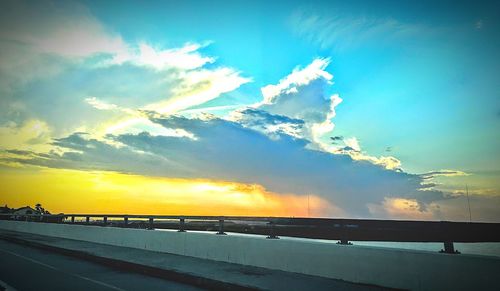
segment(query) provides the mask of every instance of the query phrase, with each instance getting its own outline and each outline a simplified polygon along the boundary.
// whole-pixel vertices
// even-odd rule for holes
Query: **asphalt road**
[[[135,273],[124,272],[97,264],[53,253],[27,247],[0,240],[0,291],[9,286],[19,291],[32,290],[42,291],[47,290],[83,290],[87,291],[92,290],[98,291],[123,290],[200,290],[195,287]]]

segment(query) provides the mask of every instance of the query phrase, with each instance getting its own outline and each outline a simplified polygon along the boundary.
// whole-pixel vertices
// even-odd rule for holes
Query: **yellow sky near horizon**
[[[2,185],[0,204],[12,207],[19,207],[41,203],[45,208],[53,213],[85,213],[183,215],[220,215],[267,216],[322,217],[334,215],[342,215],[342,211],[323,198],[313,195],[278,194],[267,191],[260,185],[198,179],[179,179],[144,176],[102,171],[86,171],[59,169],[33,168],[12,168],[6,171],[0,171],[0,181]]]

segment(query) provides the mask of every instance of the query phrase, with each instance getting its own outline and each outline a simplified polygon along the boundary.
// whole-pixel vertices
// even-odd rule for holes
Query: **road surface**
[[[57,254],[23,246],[0,240],[0,290],[12,288],[19,291],[30,290],[42,291],[47,290],[86,290],[105,291],[132,290],[200,290],[195,287],[135,273],[124,272],[97,264]]]

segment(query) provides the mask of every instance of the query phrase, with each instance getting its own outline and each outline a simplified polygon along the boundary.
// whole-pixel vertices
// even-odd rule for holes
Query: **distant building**
[[[12,213],[14,209],[9,208],[6,204],[5,206],[0,207],[0,214]]]
[[[34,209],[29,206],[25,206],[14,210],[12,213],[16,215],[26,215],[37,214],[41,214],[36,210]]]
[[[9,208],[6,204],[5,206],[0,207],[0,220],[6,220],[10,219],[10,216],[4,214],[9,214],[13,212],[14,209]]]
[[[0,216],[0,220],[19,220],[36,221],[58,223],[63,222],[64,218],[63,212],[57,215],[51,215],[50,212],[45,210],[38,204],[36,208],[33,208],[29,206],[22,207],[17,209],[10,208],[6,205],[0,208],[0,214],[5,214]],[[38,215],[38,217],[27,217],[27,215]],[[4,215],[6,214],[12,214],[10,215]]]
[[[29,206],[25,206],[14,210],[12,212],[13,216],[12,217],[16,220],[24,219],[22,218],[26,215],[31,215],[36,214],[40,215],[41,213],[38,211],[34,209]]]

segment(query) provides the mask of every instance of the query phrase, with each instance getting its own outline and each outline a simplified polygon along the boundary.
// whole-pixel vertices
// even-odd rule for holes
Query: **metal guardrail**
[[[459,253],[454,248],[453,242],[471,243],[476,242],[500,242],[500,223],[457,222],[441,221],[378,220],[364,219],[305,218],[270,217],[232,216],[190,216],[168,215],[139,215],[117,214],[67,214],[45,215],[31,214],[27,215],[5,214],[0,214],[0,219],[22,220],[39,222],[80,224],[87,225],[127,227],[135,227],[151,229],[159,228],[176,229],[181,232],[192,230],[216,231],[217,235],[225,235],[226,231],[242,233],[266,235],[270,239],[277,239],[281,236],[286,236],[319,239],[338,240],[340,244],[349,245],[351,241],[408,242],[439,242],[444,244],[443,253],[455,254]],[[85,220],[76,221],[76,218],[84,218]]]

